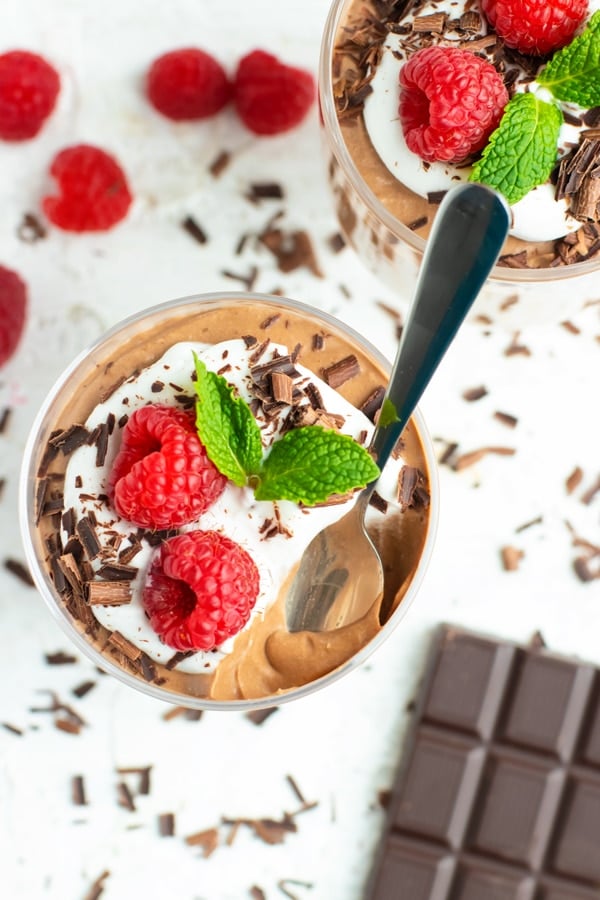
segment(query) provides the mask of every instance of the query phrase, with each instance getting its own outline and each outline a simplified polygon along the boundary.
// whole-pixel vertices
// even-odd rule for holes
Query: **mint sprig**
[[[556,52],[552,58],[540,73],[537,79],[540,84],[549,89],[557,100],[574,103],[587,108],[600,105],[600,11],[596,11],[591,17],[584,32],[573,40],[569,45]]]
[[[516,203],[535,187],[547,181],[556,162],[558,137],[563,118],[560,109],[553,104],[540,100],[531,93],[516,94],[506,106],[499,126],[491,135],[481,157],[474,165],[469,180],[486,184],[501,192],[510,204]]]
[[[199,436],[207,451],[208,456],[221,473],[239,486],[245,486],[248,476],[259,472],[262,458],[262,445],[259,427],[248,405],[243,398],[234,396],[233,390],[223,377],[207,369],[203,361],[194,353],[196,380],[195,385],[197,397],[196,408],[196,423]]]
[[[268,454],[264,455],[259,426],[244,398],[237,396],[224,377],[212,371],[194,354],[196,377],[196,420],[198,433],[209,458],[222,474],[239,486],[252,486],[257,500],[289,500],[309,506],[325,502],[334,495],[344,495],[377,479],[380,470],[366,449],[349,436],[317,425],[306,426],[293,429],[274,441]]]

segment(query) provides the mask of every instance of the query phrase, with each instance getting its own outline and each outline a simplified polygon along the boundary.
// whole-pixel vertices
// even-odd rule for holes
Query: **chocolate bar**
[[[415,709],[415,724],[390,799],[385,830],[364,897],[370,900],[600,900],[600,667],[555,654],[539,646],[522,646],[445,626],[437,637]]]

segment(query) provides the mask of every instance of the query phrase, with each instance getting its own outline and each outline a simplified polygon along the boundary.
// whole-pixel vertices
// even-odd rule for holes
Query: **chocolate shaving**
[[[383,401],[385,394],[385,389],[383,386],[379,386],[372,392],[360,406],[360,410],[373,422],[375,419],[376,414],[379,410]]]
[[[6,433],[8,426],[10,420],[12,415],[12,408],[8,407],[4,407],[0,413],[0,436]]]
[[[494,418],[502,424],[508,427],[513,428],[518,424],[518,418],[511,414],[500,411],[494,411]]]
[[[600,217],[600,135],[593,132],[587,134],[583,131],[578,146],[559,161],[556,189],[556,196],[558,200],[565,198],[569,201],[569,210],[576,219],[585,222],[597,222]]]
[[[423,472],[416,467],[404,465],[400,471],[398,478],[398,503],[403,511],[409,508],[428,508],[430,501],[430,496],[427,487],[427,481]]]
[[[198,243],[202,245],[207,243],[208,239],[207,235],[203,229],[193,217],[188,215],[181,223],[182,228]]]
[[[142,652],[139,648],[117,631],[113,631],[108,639],[108,645],[116,649],[132,662],[140,659]]]
[[[483,385],[478,387],[472,388],[463,391],[462,396],[463,399],[468,402],[475,402],[484,397],[488,394],[488,390]]]
[[[378,492],[374,490],[371,495],[369,499],[369,505],[380,512],[385,515],[387,512],[389,504]]]
[[[85,896],[83,900],[99,900],[100,897],[104,890],[105,882],[111,873],[106,869],[92,884]]]
[[[506,546],[501,549],[501,554],[503,566],[506,571],[517,571],[520,562],[524,555],[523,551],[512,546]]]
[[[88,680],[79,684],[79,685],[72,689],[72,693],[78,698],[81,699],[91,691],[96,685],[95,681]]]
[[[454,463],[453,467],[455,471],[460,471],[477,463],[486,456],[490,454],[505,456],[510,456],[515,454],[516,450],[513,448],[498,446],[487,446],[465,453],[458,457]]]
[[[117,768],[117,773],[121,775],[137,775],[139,778],[137,793],[141,795],[150,795],[150,778],[152,766],[138,766],[136,767],[121,767]]]
[[[360,366],[357,358],[354,354],[351,354],[323,369],[323,375],[324,379],[329,386],[336,389],[351,379],[360,374]]]
[[[72,654],[62,651],[58,651],[54,653],[45,654],[45,660],[48,665],[68,665],[78,663],[78,658]]]
[[[323,274],[318,264],[311,238],[305,230],[286,231],[275,227],[271,227],[259,234],[259,241],[275,256],[279,270],[284,273],[288,273],[305,266],[317,277],[322,278]]]
[[[73,424],[69,429],[60,431],[49,438],[49,443],[55,449],[60,451],[66,456],[85,444],[89,441],[90,435],[89,431],[83,425]]]
[[[535,525],[543,523],[543,517],[540,515],[526,522],[515,528],[515,533],[520,533],[526,530]]]
[[[591,504],[595,497],[600,491],[600,474],[596,479],[594,483],[582,494],[581,498],[581,502],[586,505]]]
[[[291,404],[292,400],[293,380],[286,374],[279,372],[274,372],[271,376],[271,386],[274,399],[278,402],[286,404]]]
[[[245,196],[251,202],[256,202],[265,199],[274,199],[281,200],[285,196],[283,186],[277,182],[255,182],[250,185],[250,189]]]
[[[83,776],[77,775],[71,779],[71,795],[73,804],[80,806],[87,805],[87,801]]]
[[[250,711],[246,713],[246,718],[254,724],[257,725],[262,725],[266,720],[268,718],[278,710],[278,707],[274,706],[272,707],[266,707],[262,709]]]
[[[85,586],[85,594],[87,601],[90,606],[99,605],[112,607],[125,605],[131,603],[132,599],[132,591],[129,582],[121,581],[90,581]]]
[[[132,812],[136,811],[136,808],[133,795],[128,786],[125,782],[119,782],[117,785],[117,799],[118,805]]]
[[[209,168],[210,173],[217,179],[228,166],[231,160],[231,153],[226,150],[221,151],[210,165]]]
[[[158,829],[161,837],[170,837],[175,835],[175,818],[174,813],[166,813],[160,814],[158,818]]]
[[[442,12],[438,12],[427,15],[418,16],[413,20],[412,27],[414,32],[421,34],[443,33],[447,19],[447,14]]]
[[[204,858],[208,858],[216,849],[219,843],[219,834],[218,829],[213,827],[188,835],[185,839],[185,843],[190,846],[199,846],[202,850]]]
[[[227,278],[241,282],[242,284],[248,292],[252,291],[255,285],[259,272],[258,267],[254,265],[250,269],[247,275],[236,273],[229,270],[222,270],[221,274]]]
[[[77,522],[76,529],[77,533],[87,555],[90,560],[98,556],[102,548],[100,541],[89,516],[85,516]]]
[[[24,733],[23,730],[7,722],[0,722],[0,725],[8,731],[13,734],[17,736],[23,736]]]
[[[139,568],[118,563],[107,563],[98,570],[97,575],[102,579],[109,581],[132,581],[136,576]]]
[[[12,558],[8,558],[3,561],[4,568],[20,580],[24,584],[31,587],[35,586],[34,581],[27,567],[21,562]]]
[[[34,213],[26,212],[23,216],[22,220],[17,229],[17,235],[20,240],[28,244],[33,244],[40,240],[44,239],[47,235],[47,229]]]

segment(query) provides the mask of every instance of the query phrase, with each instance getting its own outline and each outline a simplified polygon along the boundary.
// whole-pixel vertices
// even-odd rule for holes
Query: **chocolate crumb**
[[[208,243],[208,237],[206,233],[197,221],[192,216],[188,215],[183,220],[181,223],[182,229],[193,238],[198,243],[202,245]]]
[[[567,478],[565,484],[566,490],[569,495],[574,492],[581,482],[583,478],[583,471],[580,466],[576,466]]]
[[[246,718],[256,725],[262,725],[266,720],[270,716],[278,710],[278,707],[274,706],[252,711],[246,713]]]
[[[501,549],[501,554],[503,566],[506,571],[517,571],[520,562],[524,555],[523,551],[512,546],[506,546]]]
[[[222,150],[209,166],[209,171],[215,178],[219,177],[228,166],[231,161],[231,153],[226,150]]]
[[[175,817],[172,812],[160,814],[158,818],[158,829],[161,837],[170,837],[175,835]]]
[[[250,888],[249,894],[250,893],[251,900],[267,900],[266,894],[263,889],[255,885]]]
[[[32,244],[47,237],[47,230],[39,218],[32,213],[25,212],[17,230],[17,237],[25,243]]]
[[[84,900],[99,900],[100,897],[104,890],[106,880],[110,874],[109,870],[105,870],[93,883],[83,899]]]
[[[518,418],[508,413],[500,411],[494,411],[494,418],[502,424],[508,427],[513,428],[517,426],[518,422]]]
[[[588,556],[579,556],[573,561],[573,565],[575,573],[580,580],[585,583],[590,582],[596,579],[600,578],[600,565],[596,569],[592,569],[591,560]]]
[[[74,664],[78,662],[78,658],[74,655],[63,651],[58,651],[54,653],[45,654],[45,660],[48,665],[63,665]]]
[[[337,254],[346,247],[346,241],[344,237],[340,232],[336,232],[335,234],[331,235],[328,241],[328,245],[333,253]]]
[[[216,849],[219,843],[219,834],[218,829],[213,827],[188,835],[185,839],[185,843],[190,846],[199,846],[202,850],[204,858],[208,858]]]
[[[125,782],[119,782],[117,785],[117,799],[118,805],[132,812],[137,810],[136,808],[133,796],[128,786]]]
[[[75,775],[71,781],[71,795],[73,804],[80,806],[87,805],[87,801],[85,789],[84,778],[80,775]]]
[[[483,386],[479,386],[473,388],[467,389],[462,393],[462,397],[465,401],[470,402],[474,402],[480,400],[488,394],[488,390]]]
[[[11,558],[4,559],[4,568],[20,580],[25,585],[33,587],[35,586],[33,579],[27,567],[21,562]]]
[[[74,688],[72,690],[73,695],[80,699],[87,695],[96,685],[96,681],[88,680],[81,683]]]
[[[361,370],[357,357],[353,354],[349,355],[338,361],[323,369],[323,375],[324,379],[329,386],[336,389],[359,374]]]
[[[7,430],[10,419],[12,415],[12,408],[8,407],[4,407],[0,413],[0,435],[3,435]]]

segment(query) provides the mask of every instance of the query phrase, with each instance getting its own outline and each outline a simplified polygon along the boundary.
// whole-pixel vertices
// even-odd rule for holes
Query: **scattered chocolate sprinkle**
[[[280,200],[284,198],[285,194],[282,185],[276,182],[256,182],[251,184],[249,190],[245,196],[250,202],[257,202],[264,199],[275,199]]]
[[[219,834],[218,829],[213,827],[208,829],[203,830],[187,836],[185,839],[185,843],[190,846],[199,846],[202,850],[204,858],[208,858],[216,849],[219,843]]]
[[[170,837],[175,835],[175,817],[172,812],[160,814],[158,818],[158,829],[161,837]]]
[[[0,724],[8,731],[13,734],[17,736],[21,736],[24,734],[23,730],[7,722],[1,722]]]
[[[595,497],[600,491],[600,474],[596,479],[594,483],[584,492],[581,497],[581,502],[586,505],[591,504]]]
[[[19,239],[25,243],[32,244],[47,237],[47,230],[40,220],[33,213],[25,212],[17,230],[17,235]]]
[[[56,728],[64,732],[75,735],[79,734],[81,730],[81,725],[77,722],[69,718],[56,717],[54,723]]]
[[[199,244],[206,244],[208,240],[207,234],[199,224],[192,216],[188,215],[181,223],[182,228]]]
[[[373,422],[375,419],[376,414],[380,409],[385,393],[385,389],[383,386],[379,386],[372,392],[360,406],[360,410]]]
[[[360,366],[357,358],[353,353],[338,361],[323,369],[323,375],[324,379],[329,386],[336,389],[360,373]]]
[[[313,885],[312,883],[294,879],[280,879],[277,883],[278,889],[290,900],[300,900],[297,894],[289,890],[287,886],[295,886],[308,889],[312,889]]]
[[[577,576],[582,582],[587,583],[600,578],[600,565],[593,569],[591,563],[590,557],[584,556],[578,556],[573,562],[574,570]]]
[[[78,698],[81,699],[91,691],[96,685],[95,681],[88,680],[81,683],[72,689],[72,693]]]
[[[577,335],[581,333],[581,329],[572,322],[568,320],[563,320],[560,324],[565,330],[574,335]]]
[[[462,393],[462,397],[465,401],[470,402],[475,402],[484,397],[488,394],[488,390],[483,386],[467,389]]]
[[[8,407],[4,407],[0,413],[0,435],[2,435],[6,432],[10,419],[12,415],[12,408]]]
[[[262,725],[266,719],[278,710],[278,707],[274,706],[252,711],[246,713],[246,718],[256,725]]]
[[[87,801],[85,789],[84,778],[80,775],[75,775],[71,781],[71,795],[73,804],[80,806],[87,805]]]
[[[117,785],[117,799],[118,805],[132,812],[136,810],[136,808],[133,795],[128,786],[125,782],[119,782]]]
[[[428,222],[428,216],[423,215],[407,223],[407,227],[412,231],[416,231],[421,228],[425,226]]]
[[[263,889],[255,885],[250,888],[250,894],[251,900],[267,900],[266,894]]]
[[[328,244],[332,252],[337,254],[346,247],[346,241],[344,237],[340,232],[335,232],[328,240]]]
[[[506,571],[517,571],[520,562],[524,555],[523,551],[512,546],[504,546],[501,550],[501,554],[503,566]]]
[[[257,338],[252,335],[242,335],[242,339],[244,342],[246,349],[250,349],[252,347],[257,344]]]
[[[516,527],[515,530],[516,533],[520,533],[535,525],[543,523],[543,517],[540,515]]]
[[[91,581],[86,584],[85,589],[86,600],[90,606],[98,605],[109,606],[121,606],[131,603],[132,597],[132,592],[129,582],[121,581]]]
[[[48,665],[63,665],[74,664],[78,662],[78,658],[72,654],[62,651],[58,651],[50,654],[45,654],[45,660]]]
[[[583,470],[577,465],[567,478],[565,484],[567,493],[570,494],[574,492],[581,482],[583,478]]]
[[[376,509],[380,512],[385,515],[387,512],[389,504],[378,492],[374,490],[371,495],[369,499],[369,505]]]
[[[24,584],[31,587],[35,586],[33,579],[27,567],[21,562],[12,558],[8,558],[3,561],[4,568],[20,580]]]
[[[486,456],[492,454],[507,456],[513,455],[517,452],[514,448],[495,446],[489,446],[468,452],[460,456],[455,460],[453,468],[457,471],[461,471],[466,468],[478,462]]]
[[[152,766],[139,766],[137,767],[120,767],[117,769],[117,773],[123,775],[136,775],[139,777],[139,781],[137,791],[139,795],[150,795],[150,779]]]
[[[281,317],[281,313],[277,313],[268,317],[259,324],[259,328],[262,330],[266,330],[278,321]]]
[[[151,386],[151,392],[154,393],[160,393],[164,388],[165,387],[164,382],[158,380],[154,382],[153,382]]]
[[[83,899],[84,900],[99,900],[100,897],[104,890],[104,883],[111,873],[106,869],[93,883]]]
[[[115,648],[131,661],[135,661],[141,658],[142,652],[139,648],[117,631],[113,631],[108,639],[108,644]]]
[[[169,659],[165,666],[168,670],[174,669],[178,664],[196,653],[196,650],[190,650],[188,651],[179,651],[175,652],[173,656]]]
[[[259,236],[259,241],[275,256],[279,270],[284,273],[288,273],[305,266],[317,277],[322,278],[323,274],[318,264],[310,235],[305,230],[285,231],[276,227],[268,227]]]
[[[127,565],[123,565],[119,563],[108,563],[100,567],[97,573],[100,578],[109,581],[132,581],[136,576],[138,571],[137,567]]]
[[[236,273],[229,270],[222,270],[221,274],[227,278],[241,282],[247,291],[252,291],[255,285],[259,273],[258,268],[255,264],[250,269],[248,274],[246,275]]]
[[[231,154],[228,150],[223,150],[216,157],[209,167],[209,170],[213,177],[219,177],[228,166],[231,160]]]
[[[508,427],[513,428],[518,424],[518,418],[511,414],[505,412],[499,411],[494,411],[494,418],[502,424]]]
[[[290,774],[286,775],[286,779],[296,797],[301,804],[305,804],[306,800],[299,788],[295,780]]]
[[[517,332],[513,337],[512,341],[504,351],[505,356],[520,355],[531,356],[531,350],[525,345],[519,343],[519,333]]]

